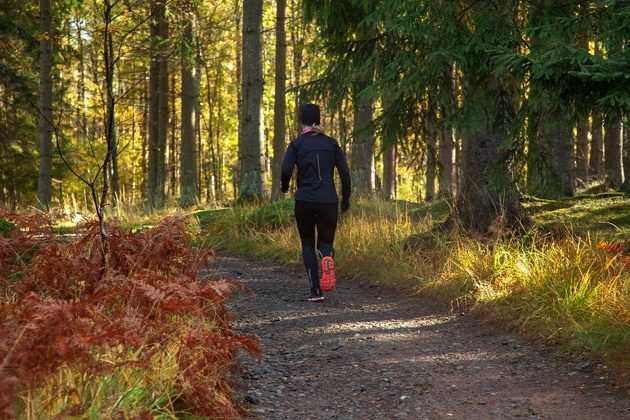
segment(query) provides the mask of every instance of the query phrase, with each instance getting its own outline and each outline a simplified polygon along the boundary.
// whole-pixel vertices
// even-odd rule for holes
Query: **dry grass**
[[[553,344],[578,356],[605,361],[628,378],[630,371],[630,268],[623,263],[621,255],[600,250],[597,246],[604,232],[597,232],[598,237],[589,236],[588,228],[555,240],[535,231],[525,237],[490,241],[474,239],[459,235],[426,233],[444,214],[444,203],[438,203],[431,207],[401,203],[371,202],[358,203],[350,213],[341,217],[335,244],[340,274],[375,282],[393,283],[414,288],[458,307],[464,306],[504,326],[536,340]],[[299,240],[291,215],[291,202],[287,201],[262,208],[243,207],[200,215],[200,219],[210,238],[222,238],[211,245],[300,265]],[[264,223],[262,215],[274,214],[275,224]],[[580,219],[589,220],[581,213],[589,206],[580,203],[571,206],[580,208]],[[607,214],[605,210],[597,208],[597,215]],[[539,211],[536,216],[543,219],[547,216]],[[620,198],[614,197],[616,206]]]

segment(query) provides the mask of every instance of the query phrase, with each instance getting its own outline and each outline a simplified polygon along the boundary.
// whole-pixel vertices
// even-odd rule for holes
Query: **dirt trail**
[[[426,298],[405,295],[387,288],[340,280],[335,291],[327,295],[324,303],[303,302],[307,282],[301,270],[231,256],[218,256],[213,267],[221,276],[240,279],[256,293],[252,295],[239,295],[231,300],[230,307],[241,315],[237,323],[239,330],[260,335],[263,355],[260,361],[245,356],[242,391],[251,402],[251,413],[258,418],[271,419],[341,418],[374,419],[493,418],[516,417],[560,419],[630,419],[630,394],[611,386],[605,374],[595,368],[553,355],[551,349],[533,345],[462,315],[449,314]]]

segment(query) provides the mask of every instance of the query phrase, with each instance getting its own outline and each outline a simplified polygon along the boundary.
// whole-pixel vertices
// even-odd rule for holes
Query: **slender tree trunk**
[[[396,144],[384,145],[383,156],[383,198],[386,200],[396,200],[397,196],[397,151]]]
[[[148,159],[147,182],[147,204],[150,209],[157,207],[158,173],[159,139],[159,120],[160,114],[159,110],[160,96],[159,92],[160,66],[159,35],[159,9],[162,5],[156,0],[151,0],[151,22],[150,26],[151,40],[151,57],[149,73],[149,90],[148,95],[149,99],[148,114]]]
[[[385,200],[396,200],[397,196],[397,180],[396,175],[397,155],[396,151],[397,137],[396,133],[388,124],[383,129],[382,144],[383,159],[382,186],[382,195]],[[393,101],[389,98],[385,97],[382,101],[384,115],[391,107]]]
[[[141,144],[141,166],[142,176],[140,190],[142,199],[147,199],[147,177],[148,179],[147,166],[148,161],[147,158],[148,134],[148,112],[149,108],[148,103],[148,84],[146,80],[143,84],[142,99],[142,120],[140,128]]]
[[[45,211],[49,209],[51,203],[52,193],[52,125],[53,121],[52,110],[52,67],[53,61],[52,40],[53,36],[52,31],[52,21],[51,0],[40,0],[40,57],[39,62],[40,96],[39,137],[39,174],[38,178],[37,207],[41,210]]]
[[[0,174],[0,206],[4,206],[6,203],[5,185],[4,176],[3,174]],[[3,163],[3,160],[0,155],[0,163]]]
[[[183,14],[184,27],[183,31],[182,72],[181,121],[181,142],[180,165],[180,193],[179,204],[184,207],[194,205],[199,198],[197,172],[197,155],[195,147],[195,141],[197,117],[198,89],[196,66],[194,62],[193,47],[195,43],[193,36],[194,14]]]
[[[76,124],[77,124],[75,137],[78,140],[82,138],[88,138],[86,108],[87,105],[86,100],[85,73],[84,44],[82,35],[83,33],[79,17],[77,15],[75,18],[77,22],[77,37],[78,59],[77,99],[78,104],[77,111]]]
[[[202,118],[200,101],[201,93],[201,64],[203,60],[201,50],[201,43],[199,37],[199,30],[198,11],[195,9],[195,18],[196,30],[194,34],[195,46],[195,74],[196,72],[195,83],[196,98],[195,105],[195,121],[196,151],[196,162],[195,162],[197,170],[196,178],[197,192],[197,200],[200,201],[202,196],[202,174],[203,166],[202,161],[204,154],[203,141],[201,123],[201,116]],[[210,200],[206,200],[206,204],[210,202]]]
[[[630,194],[630,128],[628,124],[630,121],[626,116],[623,127],[623,154],[624,178],[624,182],[621,186],[620,191]]]
[[[242,4],[240,0],[235,0],[234,5],[234,14],[235,26],[234,30],[235,38],[235,56],[236,60],[235,77],[236,91],[237,109],[237,113],[239,117],[239,133],[241,129],[242,104],[243,98],[242,90],[243,78],[242,74],[243,70],[243,21],[242,23],[243,15]],[[239,194],[238,190],[240,182],[240,168],[234,167],[230,168],[231,176],[231,183],[233,187],[233,196],[236,200]]]
[[[438,193],[441,198],[452,198],[453,189],[453,132],[451,127],[440,127],[439,161],[440,165],[439,178],[439,188]]]
[[[427,141],[427,158],[426,175],[425,198],[427,202],[434,200],[435,196],[436,161],[438,160],[436,158],[437,154],[436,147],[437,143],[436,138],[432,130],[428,130],[429,134]]]
[[[604,167],[603,160],[604,156],[603,145],[603,113],[599,110],[593,110],[591,114],[592,123],[591,128],[591,140],[589,166],[589,174],[598,179],[604,177]],[[600,43],[595,38],[594,47],[594,55],[599,58],[602,58],[602,51],[600,47]],[[601,0],[596,0],[593,2],[597,7],[601,6]]]
[[[235,21],[235,45],[236,49],[235,53],[236,61],[236,80],[235,80],[237,95],[236,94],[237,104],[237,113],[240,119],[242,103],[242,80],[243,62],[242,64],[243,56],[243,44],[242,12],[240,0],[236,0],[235,3],[234,15]]]
[[[166,168],[166,155],[169,121],[169,82],[168,59],[165,49],[167,47],[162,46],[159,57],[158,68],[158,119],[157,156],[156,181],[156,189],[155,193],[156,203],[156,207],[160,208],[164,207],[166,199],[165,189],[167,173]],[[159,13],[158,14],[158,28],[160,40],[165,43],[169,37],[169,24],[166,15],[166,0],[158,0]]]
[[[589,163],[588,156],[588,139],[589,125],[588,118],[583,118],[578,122],[577,129],[577,137],[576,160],[576,180],[581,187],[585,186],[588,182]]]
[[[170,139],[166,153],[167,157],[167,174],[168,179],[167,186],[167,196],[177,197],[177,171],[178,161],[177,157],[178,153],[177,134],[178,127],[176,103],[177,89],[177,80],[174,71],[170,76],[170,90],[169,99],[174,98],[169,101],[169,116],[171,120],[169,129]]]
[[[605,127],[604,142],[604,162],[607,181],[613,188],[620,188],[623,182],[623,172],[621,148],[621,123],[619,119],[617,119],[606,123]]]
[[[439,182],[438,193],[441,198],[451,198],[453,193],[453,149],[454,145],[453,136],[453,128],[445,123],[447,116],[453,112],[453,83],[452,76],[453,70],[450,69],[443,74],[442,86],[440,86],[441,94],[439,109],[441,122],[439,136]]]
[[[589,165],[589,174],[597,178],[601,177],[603,173],[603,140],[602,117],[600,111],[593,111],[592,116],[591,141]]]
[[[120,176],[118,154],[118,141],[119,135],[115,123],[110,133],[111,147],[111,194],[113,207],[118,208],[121,198]],[[120,96],[123,91],[121,73],[117,71],[118,87],[118,95]],[[109,48],[112,50],[109,52],[112,63],[114,59],[113,39],[110,39]],[[114,81],[113,77],[114,73],[114,69],[112,67],[112,90]],[[114,114],[111,119],[114,120],[115,116]],[[113,36],[109,33],[110,38]]]
[[[219,76],[221,69],[217,68],[217,75],[212,91],[211,87],[210,69],[206,62],[205,71],[207,89],[206,90],[206,101],[208,104],[208,112],[207,116],[208,122],[207,139],[209,156],[204,155],[204,159],[205,177],[207,185],[206,197],[209,201],[212,194],[215,201],[219,201],[220,197],[219,186],[217,182],[218,171],[221,164],[214,150],[219,148],[220,139],[216,132],[220,125],[220,100],[218,97]],[[217,110],[217,119],[216,130],[215,129],[213,108],[216,104]],[[210,185],[212,180],[214,180],[214,185]],[[215,138],[217,143],[215,148]]]
[[[280,176],[282,161],[285,147],[286,125],[286,39],[285,23],[286,0],[276,0],[276,46],[275,71],[274,123],[273,151],[272,170],[272,199],[277,199],[281,197],[280,186],[281,188]]]
[[[263,153],[263,123],[262,100],[263,83],[262,66],[262,20],[263,4],[262,0],[250,0],[243,3],[243,34],[242,41],[243,47],[242,92],[242,100],[239,131],[239,149],[240,171],[239,197],[245,200],[252,200],[264,198],[265,193],[264,179],[265,173],[265,161]]]
[[[7,184],[6,179],[12,179],[8,177],[10,166],[6,164],[7,159],[5,157],[7,145],[8,146],[6,139],[0,139],[0,207],[4,207],[6,203],[6,194],[5,189]],[[0,92],[2,100],[0,102],[0,127],[8,126],[9,119],[6,110],[9,109],[9,99],[6,88],[1,82],[0,84]]]
[[[111,187],[112,203],[114,207],[118,207],[120,203],[121,196],[120,181],[119,164],[118,155],[118,134],[114,125],[111,134],[111,153],[112,151],[111,160]],[[112,55],[113,58],[113,52]]]
[[[375,140],[371,128],[373,119],[374,105],[372,101],[359,93],[368,85],[363,83],[355,86],[354,93],[354,110],[353,137],[351,153],[351,163],[350,167],[353,187],[353,193],[357,196],[370,196],[375,190],[375,169],[374,154]]]
[[[214,167],[215,191],[215,198],[217,201],[221,201],[225,195],[226,189],[224,181],[224,175],[223,170],[225,163],[225,158],[222,146],[222,138],[221,125],[223,121],[223,104],[219,97],[219,92],[218,88],[222,83],[223,72],[219,69],[217,76],[215,91],[215,96],[217,104],[217,126],[215,130],[216,146],[216,158]]]
[[[576,140],[576,180],[579,186],[585,186],[588,182],[588,140],[589,124],[588,117],[581,117],[577,123]],[[584,50],[588,51],[588,38],[585,36],[581,36],[579,40],[579,47]]]
[[[294,123],[295,130],[294,135],[299,136],[301,129],[301,125],[299,121],[299,108],[303,99],[303,92],[299,88],[301,84],[301,79],[305,37],[304,36],[304,26],[301,22],[301,15],[300,0],[292,0],[292,5],[291,9],[293,14],[292,19],[293,23],[290,34],[291,46],[292,56],[291,54],[292,66],[292,84],[295,91],[294,96],[295,100],[294,105]]]
[[[104,274],[108,264],[109,245],[105,222],[105,211],[106,201],[109,191],[109,181],[108,176],[109,166],[115,153],[116,138],[115,131],[115,115],[114,78],[115,66],[113,46],[113,38],[110,26],[113,18],[112,13],[113,7],[110,0],[104,0],[104,32],[103,51],[105,94],[105,127],[106,153],[104,161],[102,165],[102,187],[99,198],[94,184],[91,185],[92,195],[99,223],[102,264],[101,267],[101,277]]]

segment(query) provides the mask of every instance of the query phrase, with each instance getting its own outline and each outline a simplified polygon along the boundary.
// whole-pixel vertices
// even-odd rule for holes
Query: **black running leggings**
[[[338,218],[338,203],[318,203],[299,201],[295,201],[295,215],[299,234],[301,240],[303,260],[310,283],[312,289],[316,289],[319,291],[320,286],[319,281],[319,271],[316,253],[316,247],[319,252],[321,257],[328,256],[333,256],[333,244]]]

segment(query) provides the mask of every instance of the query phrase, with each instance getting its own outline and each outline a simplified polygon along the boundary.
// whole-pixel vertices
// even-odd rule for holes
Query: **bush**
[[[0,376],[0,413],[9,417],[21,417],[27,408],[34,417],[49,418],[58,416],[131,417],[149,414],[175,416],[240,417],[245,411],[230,391],[238,352],[242,349],[254,353],[258,352],[258,341],[252,336],[240,335],[232,328],[224,301],[232,292],[245,289],[238,281],[197,277],[198,270],[205,268],[211,253],[207,250],[195,250],[190,246],[191,236],[185,220],[170,218],[156,227],[134,234],[124,231],[115,225],[109,226],[109,260],[105,266],[101,260],[98,225],[88,225],[85,233],[75,240],[64,242],[40,235],[37,240],[38,247],[30,260],[17,275],[21,281],[5,285],[5,297],[0,302],[0,354],[4,354]]]

